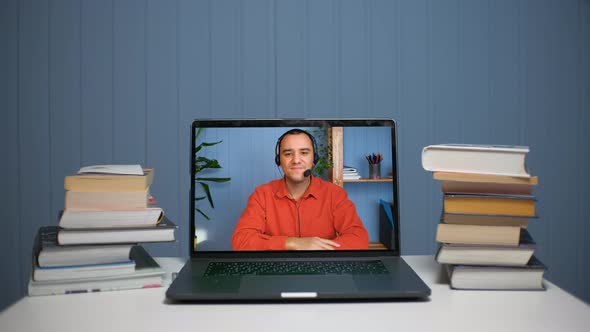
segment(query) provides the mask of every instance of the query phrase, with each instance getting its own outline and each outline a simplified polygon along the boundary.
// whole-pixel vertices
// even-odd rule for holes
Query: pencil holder
[[[378,179],[382,176],[380,174],[381,168],[381,164],[379,163],[377,164],[369,164],[369,178],[372,179]]]

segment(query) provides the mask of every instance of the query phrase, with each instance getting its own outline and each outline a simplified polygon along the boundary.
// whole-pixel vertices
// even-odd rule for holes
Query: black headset
[[[304,130],[295,128],[288,131],[281,135],[277,141],[275,149],[275,162],[277,166],[280,166],[280,145],[284,137],[288,135],[305,134],[309,137],[312,143],[313,149],[313,163],[314,165],[318,162],[319,158],[317,151],[317,147],[315,139],[313,135],[308,132]]]

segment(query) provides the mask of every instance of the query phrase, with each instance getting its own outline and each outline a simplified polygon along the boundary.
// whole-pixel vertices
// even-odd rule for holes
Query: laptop
[[[426,299],[431,293],[430,289],[400,256],[400,230],[399,189],[396,122],[391,119],[206,119],[192,121],[190,156],[190,217],[185,227],[189,228],[190,258],[167,290],[166,296],[171,302],[280,301]],[[296,127],[313,136],[317,154],[310,178],[320,178],[343,188],[352,204],[368,236],[369,246],[352,250],[237,250],[232,244],[232,237],[250,196],[259,186],[284,177],[277,155],[278,140],[283,133]],[[379,165],[378,173],[370,163]]]

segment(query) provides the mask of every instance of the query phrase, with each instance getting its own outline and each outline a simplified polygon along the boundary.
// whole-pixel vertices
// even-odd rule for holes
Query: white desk
[[[25,297],[0,314],[0,332],[31,331],[84,331],[159,331],[299,331],[303,330],[352,331],[503,331],[590,331],[590,307],[551,283],[546,282],[547,291],[514,292],[506,291],[463,291],[451,290],[448,285],[442,282],[442,270],[431,256],[409,256],[404,258],[432,289],[430,301],[424,302],[273,304],[216,305],[190,304],[165,304],[165,288],[40,297]],[[159,258],[159,262],[168,270],[178,270],[182,265],[182,260],[175,258]]]

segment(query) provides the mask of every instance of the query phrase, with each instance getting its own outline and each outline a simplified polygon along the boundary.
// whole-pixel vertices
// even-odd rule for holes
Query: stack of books
[[[538,184],[538,177],[530,175],[526,169],[525,158],[529,150],[528,147],[475,145],[434,145],[423,148],[422,161],[424,169],[433,172],[433,178],[440,181],[443,194],[443,207],[435,238],[440,245],[435,260],[444,265],[448,273],[451,287],[458,289],[544,289],[542,281],[546,267],[533,255],[537,245],[527,230],[529,220],[538,218],[536,214],[536,199],[532,192],[533,187]]]
[[[32,272],[29,283],[29,295],[49,295],[137,288],[158,287],[162,285],[164,272],[143,247],[136,243],[174,241],[176,226],[164,216],[162,209],[156,206],[148,191],[154,179],[154,169],[143,169],[138,165],[111,165],[83,168],[75,175],[65,177],[65,208],[60,215],[59,226],[43,226],[38,231],[33,250]]]
[[[359,174],[357,169],[353,167],[349,166],[343,166],[343,171],[342,169],[343,176],[343,180],[357,180],[361,178],[361,177]]]

